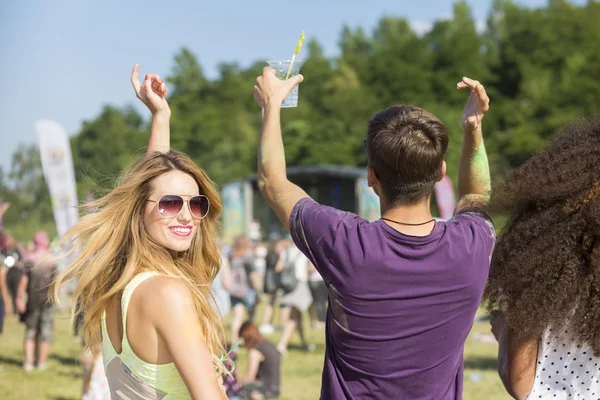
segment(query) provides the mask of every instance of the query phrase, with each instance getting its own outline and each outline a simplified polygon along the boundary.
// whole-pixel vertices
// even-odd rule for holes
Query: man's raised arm
[[[300,83],[303,79],[302,75],[297,75],[286,81],[282,81],[276,77],[275,72],[271,67],[265,67],[261,76],[257,78],[257,83],[254,88],[254,98],[261,107],[262,111],[262,126],[257,158],[258,186],[261,194],[277,215],[289,232],[289,219],[293,208],[300,199],[308,196],[305,191],[287,179],[285,156],[280,123],[281,104],[296,84]]]
[[[482,120],[484,115],[489,109],[489,99],[483,86],[477,81],[465,77],[457,85],[457,89],[470,89],[470,94],[463,112],[462,123],[464,133],[462,151],[459,165],[458,182],[459,202],[456,210],[474,207],[481,208],[488,202],[491,191],[491,183],[488,159],[484,144],[482,132]]]

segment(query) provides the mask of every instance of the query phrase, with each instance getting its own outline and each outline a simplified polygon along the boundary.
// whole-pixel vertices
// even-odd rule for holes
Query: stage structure
[[[380,217],[379,198],[367,184],[367,173],[365,168],[360,168],[341,166],[301,166],[287,168],[287,174],[289,179],[303,188],[316,202],[354,213],[370,221],[374,221]],[[221,191],[223,206],[222,222],[223,226],[223,242],[230,244],[237,235],[248,235],[253,221],[259,221],[263,240],[267,240],[270,235],[276,233],[283,237],[287,233],[275,214],[261,196],[258,190],[256,174],[242,181],[234,182],[224,185]],[[454,198],[454,191],[451,183],[449,179],[442,181],[443,185],[436,186],[436,196],[442,200],[445,207],[439,207],[441,211],[453,208]],[[436,215],[440,215],[436,201],[432,200],[432,211]],[[448,215],[443,215],[443,219],[447,219]]]

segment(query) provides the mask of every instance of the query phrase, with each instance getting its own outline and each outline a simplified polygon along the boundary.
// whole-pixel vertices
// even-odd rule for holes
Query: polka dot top
[[[536,376],[533,388],[526,400],[544,399],[561,400],[581,399],[590,400],[600,400],[600,358],[594,356],[592,348],[588,345],[580,345],[568,340],[568,330],[559,330],[547,329],[540,341],[538,347],[538,358],[536,368]]]

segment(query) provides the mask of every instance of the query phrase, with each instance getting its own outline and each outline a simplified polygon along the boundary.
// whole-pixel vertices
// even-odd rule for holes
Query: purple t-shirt
[[[295,205],[290,218],[290,230],[295,243],[316,267],[323,277],[329,291],[329,306],[327,315],[326,350],[322,380],[321,398],[325,400],[356,399],[461,399],[463,383],[463,348],[479,305],[488,274],[496,234],[491,221],[483,212],[475,210],[463,211],[447,222],[437,222],[429,235],[422,237],[404,235],[380,220],[371,223],[354,214],[321,205],[309,198],[303,198]]]

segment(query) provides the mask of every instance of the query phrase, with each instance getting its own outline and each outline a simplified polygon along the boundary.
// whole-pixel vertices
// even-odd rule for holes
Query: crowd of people
[[[248,237],[240,236],[228,247],[219,242],[217,226],[221,207],[218,191],[206,173],[185,155],[170,149],[170,111],[166,98],[166,85],[158,75],[148,75],[140,84],[137,64],[132,73],[133,88],[152,114],[148,153],[129,168],[109,194],[85,206],[94,211],[82,217],[60,242],[69,244],[70,263],[52,283],[53,300],[58,300],[61,284],[76,278],[74,315],[81,316],[85,347],[97,351],[90,362],[104,366],[105,392],[115,399],[191,398],[195,399],[276,398],[281,396],[281,366],[294,333],[298,331],[302,350],[314,351],[304,334],[303,313],[311,312],[314,328],[324,328],[326,341],[321,390],[321,399],[462,399],[464,346],[482,299],[492,315],[491,328],[499,343],[498,372],[507,392],[516,399],[600,399],[600,234],[600,117],[582,119],[552,138],[548,145],[492,189],[482,123],[491,103],[482,83],[464,76],[456,87],[469,92],[461,120],[464,133],[458,171],[458,204],[453,218],[443,222],[431,215],[430,201],[434,186],[446,173],[445,155],[450,141],[446,127],[434,114],[415,106],[395,105],[377,113],[368,123],[364,145],[368,161],[368,184],[380,198],[381,219],[373,221],[315,202],[303,189],[288,180],[280,122],[281,103],[303,78],[300,74],[282,82],[269,67],[257,79],[253,95],[261,109],[263,121],[257,157],[258,187],[291,236],[263,240],[255,228]],[[41,262],[48,251],[48,236],[36,233],[33,252],[18,251],[7,237],[1,254],[14,265],[1,271],[4,307],[26,313],[25,370],[33,367],[31,347],[35,336],[42,338],[37,366],[42,369],[51,338],[50,307],[41,293],[42,283],[54,278],[56,266]],[[247,352],[246,371],[234,369],[240,342]],[[508,215],[508,222],[497,238],[493,215]],[[255,313],[258,302],[263,301],[266,309],[259,322]],[[276,345],[267,338],[279,327],[282,336]],[[230,332],[224,331],[223,318],[230,314]],[[23,268],[18,278],[8,276],[13,268]],[[280,320],[274,323],[278,305]],[[45,269],[32,273],[41,264]]]
[[[248,372],[239,380],[240,372],[224,377],[228,395],[231,398],[246,392],[245,386],[248,392],[257,392],[264,384],[258,363],[253,367],[252,360],[260,360],[268,365],[277,365],[277,375],[268,382],[269,397],[279,393],[279,371],[280,357],[287,355],[287,349],[293,335],[297,330],[300,340],[300,348],[306,352],[315,351],[315,346],[306,340],[303,323],[303,315],[308,313],[312,329],[323,329],[327,304],[326,288],[323,281],[307,258],[299,251],[290,238],[272,234],[267,242],[261,242],[262,233],[252,239],[244,235],[235,238],[231,246],[223,246],[220,271],[211,285],[215,300],[214,305],[223,318],[230,316],[229,348],[237,343],[241,339],[245,346],[255,348],[254,344],[263,343],[249,353]],[[277,331],[282,333],[277,345],[272,344],[265,336],[270,336]],[[262,300],[263,313],[261,318],[257,318],[255,311]],[[277,323],[274,315],[278,315]]]
[[[276,329],[273,322],[275,306],[279,304],[279,329],[284,333],[278,349],[282,354],[286,353],[287,345],[293,332],[298,331],[303,349],[310,350],[314,347],[305,341],[301,315],[309,312],[312,329],[324,328],[327,301],[326,288],[322,279],[314,267],[292,242],[291,237],[283,238],[273,233],[268,242],[253,241],[244,236],[236,237],[231,247],[224,246],[219,280],[213,284],[219,297],[219,309],[226,315],[232,309],[231,337],[232,342],[237,342],[239,330],[244,320],[255,320],[255,310],[260,300],[264,299],[265,307],[259,327],[262,334],[272,334]]]
[[[223,376],[229,399],[254,393],[253,399],[259,394],[268,398],[278,397],[280,393],[280,357],[287,355],[287,350],[294,333],[298,332],[301,351],[310,352],[315,351],[315,346],[306,340],[304,322],[306,314],[311,323],[311,329],[324,330],[328,298],[324,281],[305,255],[294,245],[290,236],[284,237],[275,232],[270,234],[267,241],[262,241],[263,235],[259,221],[253,221],[249,234],[236,237],[231,246],[223,245],[220,270],[212,284],[215,306],[223,318],[230,317],[230,329],[227,341],[228,350],[241,339],[245,347],[249,347],[247,371],[242,375],[239,371]],[[278,370],[269,378],[263,378],[262,365],[269,365],[268,370]],[[267,337],[280,331],[280,339],[276,346]],[[263,314],[259,317],[254,313],[262,301]]]

